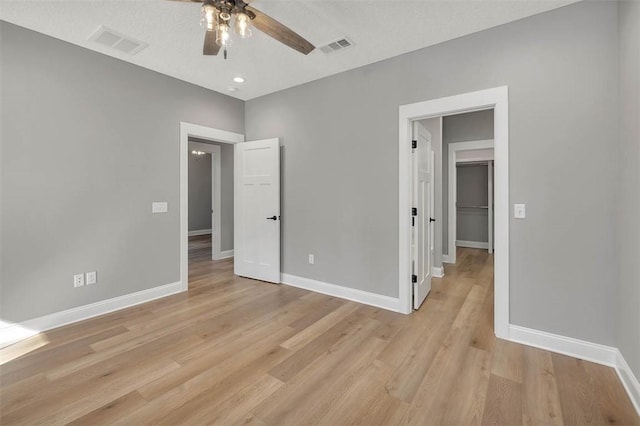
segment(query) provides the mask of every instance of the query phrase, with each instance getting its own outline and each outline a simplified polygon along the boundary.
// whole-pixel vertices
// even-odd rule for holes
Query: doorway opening
[[[226,149],[233,153],[233,145],[244,141],[244,135],[184,122],[180,122],[180,129],[180,260],[180,271],[182,290],[188,290],[190,214],[189,193],[191,189],[189,185],[190,159],[193,165],[197,159],[191,156],[209,157],[211,162],[209,185],[205,185],[205,193],[210,188],[209,197],[204,193],[205,204],[209,204],[209,220],[203,216],[198,219],[202,223],[211,223],[211,228],[202,228],[201,224],[197,226],[202,229],[191,229],[193,234],[202,234],[190,236],[194,239],[194,254],[199,249],[205,251],[210,259],[221,259],[233,256],[233,236],[234,228],[233,205],[233,154],[230,157],[230,180],[228,184],[231,198],[223,203],[225,189],[222,177],[224,172],[223,167],[222,155]],[[224,226],[224,208],[230,210],[230,218]],[[194,151],[203,153],[199,155],[191,153]],[[210,236],[206,235],[209,230]]]
[[[489,253],[493,253],[494,241],[494,139],[463,142],[447,143],[445,147],[448,151],[447,166],[447,179],[443,186],[443,192],[446,196],[447,202],[443,207],[447,211],[443,215],[443,234],[442,259],[444,263],[455,264],[457,259],[457,247],[486,249]]]
[[[217,193],[214,189],[216,185],[215,166],[216,156],[220,156],[220,146],[197,142],[193,139],[189,139],[188,182],[189,191],[188,198],[189,202],[188,215],[189,247],[189,256],[191,260],[195,257],[200,258],[216,259],[214,244],[219,250],[220,244],[220,239],[212,237],[214,217],[214,203]]]
[[[495,88],[406,105],[399,107],[399,297],[400,311],[409,314],[414,308],[415,281],[421,279],[415,275],[416,238],[414,208],[417,201],[415,187],[422,185],[415,178],[413,163],[416,122],[431,119],[440,119],[440,138],[442,134],[442,117],[477,111],[493,110],[494,152],[494,188],[495,220],[493,245],[495,249],[494,265],[494,331],[497,337],[508,338],[509,314],[509,215],[508,138],[508,87]],[[434,219],[442,224],[443,212],[442,190],[438,195],[438,182],[430,195],[434,201],[432,205],[437,207],[427,211],[429,223]],[[440,259],[436,259],[431,270],[423,270],[425,279],[428,273],[437,277],[442,271],[438,269],[438,260],[442,262],[442,249],[440,249]],[[438,232],[423,232],[418,238],[431,238],[430,248],[437,246]],[[442,176],[442,160],[438,168],[437,151],[434,171],[439,169]],[[437,249],[433,257],[438,257]],[[429,251],[423,252],[430,256]],[[446,245],[441,242],[440,247]]]

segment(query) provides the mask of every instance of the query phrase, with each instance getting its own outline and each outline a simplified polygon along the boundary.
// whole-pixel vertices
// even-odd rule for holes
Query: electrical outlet
[[[308,263],[313,265],[315,261],[315,258],[313,254],[309,254],[308,259]]]
[[[85,284],[84,274],[77,274],[73,276],[74,287],[78,288],[76,287],[79,287],[86,285]]]
[[[94,271],[90,272],[87,272],[86,275],[86,285],[93,285],[97,283],[97,273]]]

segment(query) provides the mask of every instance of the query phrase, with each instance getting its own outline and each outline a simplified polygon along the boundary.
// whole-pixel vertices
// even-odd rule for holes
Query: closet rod
[[[487,166],[489,165],[489,161],[471,161],[467,162],[463,161],[460,161],[456,162],[456,167],[463,166],[473,166],[482,165]]]

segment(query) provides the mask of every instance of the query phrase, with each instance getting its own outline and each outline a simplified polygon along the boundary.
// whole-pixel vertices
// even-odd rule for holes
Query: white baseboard
[[[616,371],[636,410],[640,417],[640,383],[627,363],[620,351],[616,349]]]
[[[449,257],[448,255],[444,255],[443,253],[442,258],[442,262],[444,263],[453,264],[456,262],[452,262]]]
[[[488,249],[488,242],[464,241],[466,240],[456,240],[456,246],[459,247],[471,248],[484,249]]]
[[[234,256],[234,251],[233,249],[231,250],[221,251],[219,255],[215,260],[220,260],[232,257]]]
[[[389,310],[396,312],[400,312],[400,306],[399,299],[395,298],[333,284],[318,281],[288,274],[281,274],[281,283],[292,286],[353,301]]]
[[[440,278],[444,277],[444,267],[432,267],[432,276],[436,278]]]
[[[188,231],[188,236],[211,235],[209,234],[212,234],[212,229],[201,229],[203,230],[198,230]]]
[[[0,348],[4,347],[42,332],[65,325],[94,317],[136,305],[184,291],[181,281],[109,299],[51,314],[17,323],[12,323],[0,320]]]
[[[640,414],[640,384],[618,348],[603,345],[532,329],[513,325],[509,325],[509,340],[515,342],[543,349],[615,368],[622,383],[639,416]]]
[[[546,332],[514,325],[509,325],[509,340],[519,343],[539,348],[608,366],[612,367],[616,366],[617,349],[613,347],[598,344],[577,339],[558,335]]]

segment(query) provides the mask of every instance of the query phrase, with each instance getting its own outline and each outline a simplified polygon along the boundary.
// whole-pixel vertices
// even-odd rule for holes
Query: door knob
[[[269,220],[275,220],[273,221],[277,220],[277,216],[273,215],[275,216],[265,218]]]
[[[429,222],[435,222],[436,220],[437,219],[431,218],[429,218]]]

